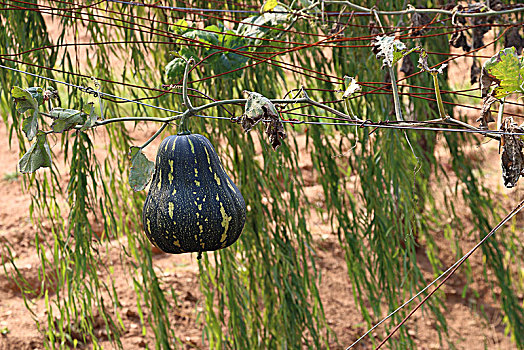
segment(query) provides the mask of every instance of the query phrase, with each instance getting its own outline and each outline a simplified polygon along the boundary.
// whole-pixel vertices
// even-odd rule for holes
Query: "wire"
[[[524,208],[524,200],[522,200],[511,212],[507,214],[505,218],[501,221],[478,243],[467,253],[431,283],[413,297],[406,302],[367,332],[349,347],[345,350],[349,350],[371,331],[394,314],[404,307],[438,281],[442,277],[447,274],[446,278],[433,290],[395,327],[377,347],[375,350],[380,349],[385,343],[407,320],[422,305],[445,283],[462,264],[466,260],[488,239],[513,217]]]
[[[339,123],[333,122],[299,121],[300,120],[282,120],[283,123],[294,124],[324,125],[329,126],[347,126],[370,127],[386,129],[411,130],[424,131],[460,132],[465,133],[473,133],[487,135],[524,135],[524,133],[512,133],[508,132],[478,129],[461,129],[430,127],[423,127],[396,125],[389,125],[390,121],[380,122],[366,121],[362,123],[354,122]],[[91,88],[69,83],[13,68],[0,65],[0,68],[6,69],[29,75],[57,83],[73,87],[85,92],[94,92],[94,90],[88,91]],[[165,111],[177,114],[182,114],[183,112],[152,105],[99,91],[96,91],[98,94],[148,107]],[[232,118],[224,117],[215,117],[198,115],[197,117],[228,120]],[[317,116],[311,115],[311,117],[323,118],[323,116]],[[270,120],[262,120],[265,122],[270,122]]]
[[[0,68],[2,68],[33,76],[60,84],[61,84],[76,88],[85,92],[88,92],[89,88],[90,87],[86,87],[50,78],[32,73],[9,67],[0,64]],[[117,99],[126,101],[145,106],[169,112],[171,113],[182,114],[182,112],[157,106],[156,106],[138,101],[133,100],[103,92],[97,90],[98,95],[106,96]]]

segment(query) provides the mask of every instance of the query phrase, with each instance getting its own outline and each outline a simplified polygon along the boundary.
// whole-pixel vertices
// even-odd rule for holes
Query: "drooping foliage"
[[[416,254],[422,248],[436,276],[447,266],[439,258],[434,231],[463,230],[455,204],[459,199],[471,211],[472,229],[464,234],[447,237],[457,249],[462,237],[487,233],[496,216],[490,192],[479,183],[480,165],[466,156],[465,148],[479,140],[459,134],[443,133],[439,144],[450,152],[449,168],[444,169],[435,156],[438,140],[435,133],[385,130],[369,134],[369,129],[319,125],[287,127],[289,136],[275,152],[260,127],[247,134],[230,121],[192,117],[192,131],[209,138],[244,197],[248,209],[245,228],[237,243],[226,249],[204,255],[199,262],[204,343],[213,349],[322,348],[337,343],[328,326],[318,288],[322,280],[314,237],[307,221],[315,210],[324,213],[343,250],[353,295],[365,321],[370,325],[427,284]],[[159,87],[163,84],[180,84],[183,58],[206,59],[190,74],[191,86],[215,99],[241,98],[245,89],[276,99],[302,84],[316,101],[340,100],[340,82],[325,76],[356,76],[365,83],[391,80],[369,47],[332,47],[287,45],[284,41],[308,44],[322,39],[301,33],[338,34],[356,37],[369,35],[369,16],[340,16],[341,23],[352,23],[351,32],[333,24],[334,16],[323,20],[318,6],[309,9],[316,17],[287,18],[279,12],[262,14],[228,13],[229,22],[212,13],[202,16],[156,7],[89,1],[82,8],[55,1],[39,5],[60,9],[53,16],[33,10],[0,12],[0,52],[3,65],[82,86],[89,86],[94,75],[104,92],[175,110],[183,110],[180,96],[131,86]],[[142,230],[141,221],[145,192],[134,192],[127,181],[130,164],[126,155],[133,144],[129,124],[113,123],[105,127],[108,143],[98,144],[108,156],[97,158],[94,140],[102,128],[47,135],[47,142],[55,145],[52,157],[63,151],[64,169],[54,163],[23,180],[32,197],[31,214],[36,223],[46,217],[52,224],[52,240],[40,223],[33,242],[41,260],[39,289],[32,290],[15,271],[12,276],[23,286],[29,309],[31,297],[45,297],[48,322],[40,324],[47,349],[66,348],[78,343],[91,343],[96,348],[99,341],[93,325],[102,323],[110,340],[119,345],[124,330],[113,268],[108,263],[116,241],[122,245],[120,260],[132,279],[141,324],[154,333],[156,349],[170,349],[181,345],[172,325],[177,291],[163,281],[154,263],[151,247]],[[102,111],[99,98],[80,90],[13,71],[1,70],[1,107],[10,138],[18,138],[22,155],[29,149],[22,118],[12,102],[12,86],[56,87],[63,108],[86,110],[93,101],[97,114],[109,119],[130,116],[166,117],[166,112],[141,105],[104,100]],[[511,237],[491,239],[483,247],[486,270],[494,271],[496,279],[489,282],[500,286],[505,323],[519,348],[524,344],[524,314],[510,267],[522,246]],[[395,118],[390,94],[370,94],[349,100],[350,108],[363,119],[377,121]],[[299,165],[300,156],[296,135],[305,135],[307,150],[326,201],[322,208],[308,201]],[[421,120],[438,118],[436,103],[423,99],[403,99],[406,118]],[[448,337],[441,296],[434,296],[427,304],[444,339]],[[430,52],[449,52],[446,35],[419,39],[416,43]],[[88,41],[106,44],[73,47],[70,51],[55,46],[18,55],[13,54],[47,46],[74,42],[77,33],[85,33]],[[243,105],[207,110],[205,114],[225,117],[242,115]],[[404,328],[390,344],[392,348],[405,349],[415,346]],[[435,197],[434,189],[452,183],[450,172],[456,177],[454,196],[442,192],[443,200]],[[411,86],[434,86],[430,74],[420,74],[408,80]],[[293,46],[285,55],[288,65],[277,63],[262,52],[283,50]],[[381,10],[402,9],[399,1],[381,1]],[[242,10],[255,4],[226,3],[223,9]],[[196,8],[214,8],[214,2],[195,0],[190,5]],[[328,113],[310,106],[304,112],[324,117]],[[195,106],[207,100],[196,91],[191,92]],[[100,279],[97,269],[108,269],[109,280]],[[187,2],[169,1],[162,5],[187,7]],[[430,66],[441,61],[440,55],[429,55]],[[6,244],[3,264],[12,264]],[[440,76],[442,90],[449,89],[446,76]],[[407,314],[401,311],[392,319],[395,324]],[[451,224],[441,222],[440,217],[454,217]],[[401,92],[417,92],[410,86],[401,88]],[[48,122],[42,114],[38,116],[40,126]],[[369,44],[369,40],[354,40],[353,44]],[[301,10],[313,3],[300,1]],[[288,32],[269,29],[273,27],[289,28]],[[343,111],[344,104],[338,103],[332,106]],[[256,58],[269,59],[255,66]],[[176,133],[172,126],[163,135]],[[393,16],[387,25],[397,25]],[[231,50],[246,52],[248,58]],[[292,72],[305,70],[307,76]],[[129,85],[115,84],[107,81],[119,81]],[[66,72],[82,72],[83,77]]]

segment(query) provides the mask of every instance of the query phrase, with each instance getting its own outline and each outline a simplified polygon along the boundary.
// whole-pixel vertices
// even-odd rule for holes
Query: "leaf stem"
[[[503,97],[500,102],[499,106],[497,122],[496,129],[497,131],[500,130],[502,123],[503,113],[504,111],[505,97]]]
[[[430,72],[433,78],[434,86],[435,90],[435,94],[437,102],[439,113],[440,119],[445,120],[449,118],[445,113],[444,107],[443,103],[439,86],[438,77],[438,73],[436,72]]]
[[[398,87],[396,81],[396,75],[394,70],[393,67],[388,67],[389,69],[390,76],[392,85],[392,89],[394,101],[394,103],[396,118],[399,121],[404,120],[401,109],[400,100],[398,92]]]
[[[168,123],[164,123],[155,134],[150,138],[141,146],[140,147],[141,150],[148,146],[152,141],[158,137],[161,133],[168,125]]]

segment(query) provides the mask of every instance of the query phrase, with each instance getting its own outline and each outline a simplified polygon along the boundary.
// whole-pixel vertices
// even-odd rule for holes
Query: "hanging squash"
[[[198,134],[183,133],[165,138],[159,146],[153,179],[143,209],[143,225],[147,236],[152,243],[164,252],[176,254],[188,252],[198,252],[200,257],[202,251],[212,251],[228,247],[236,241],[242,232],[246,217],[246,208],[244,200],[239,190],[225,172],[213,146],[207,138]]]

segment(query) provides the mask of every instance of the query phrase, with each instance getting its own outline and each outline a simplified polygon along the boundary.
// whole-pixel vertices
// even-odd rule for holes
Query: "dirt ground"
[[[460,295],[465,283],[460,273],[453,277],[445,287],[446,301],[446,317],[450,330],[450,338],[459,349],[514,349],[509,337],[504,335],[504,327],[499,306],[492,301],[490,287],[483,281],[481,254],[476,253],[470,260],[475,280],[465,298]],[[339,246],[336,235],[318,218],[313,217],[310,223],[318,248],[318,262],[323,278],[320,289],[329,326],[334,330],[338,339],[332,343],[334,349],[347,347],[366,330],[365,323],[354,303],[342,250]],[[18,159],[16,142],[10,150],[5,125],[1,123],[0,131],[0,162],[3,166],[0,172],[0,222],[0,242],[9,242],[16,247],[16,265],[26,277],[33,275],[39,263],[33,239],[35,228],[28,217],[30,196],[21,189],[22,176],[14,176]],[[163,272],[164,281],[173,285],[179,294],[181,303],[176,324],[176,333],[184,340],[186,348],[202,348],[201,325],[196,320],[197,312],[202,310],[198,282],[198,267],[194,257],[187,255],[177,255],[157,254],[154,262]],[[42,335],[38,332],[33,317],[45,324],[44,298],[34,300],[37,315],[31,315],[24,305],[19,288],[0,271],[0,349],[42,349]],[[123,307],[124,323],[127,330],[123,338],[124,349],[140,349],[154,344],[151,335],[142,336],[130,277],[126,276],[119,261],[117,257],[112,262],[116,273],[122,272],[115,284]],[[491,142],[479,148],[471,148],[472,156],[487,160],[484,182],[498,192],[497,197],[509,208],[523,195],[522,186],[509,191],[502,188],[496,143]],[[432,318],[419,311],[406,326],[419,349],[441,349]],[[449,266],[453,263],[453,256],[442,232],[434,232],[444,262]],[[432,278],[431,268],[421,249],[418,257],[428,281]],[[313,198],[322,198],[322,189],[306,179],[310,185],[305,192]],[[470,237],[463,242],[463,250],[471,248],[475,243],[475,237]],[[369,342],[363,341],[358,349],[371,349]],[[384,328],[379,328],[375,334],[381,339],[385,334]],[[111,343],[105,343],[105,348],[110,349]],[[520,214],[519,225],[524,221]],[[305,169],[309,164],[302,164]],[[478,298],[473,291],[478,292]]]

